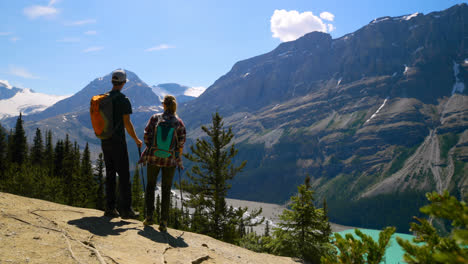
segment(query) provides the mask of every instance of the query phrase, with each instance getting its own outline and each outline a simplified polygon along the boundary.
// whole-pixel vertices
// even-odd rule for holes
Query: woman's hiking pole
[[[144,178],[143,171],[143,167],[139,165],[138,161],[137,163],[137,168],[136,168],[138,171],[138,166],[140,166],[141,176],[143,187],[144,190],[143,190],[146,197],[146,188]],[[145,219],[147,215],[146,214],[146,203],[143,210],[144,214]],[[142,148],[138,147],[139,154],[139,158],[141,158],[141,149]],[[145,196],[145,200],[146,202],[146,198]]]
[[[141,177],[143,186],[144,192],[146,192],[146,188],[144,179],[143,170],[142,166],[140,166],[141,172]],[[141,159],[141,148],[139,147],[138,146],[139,156]],[[137,166],[139,166],[138,164],[137,162]]]
[[[181,169],[178,165],[177,169],[178,167],[179,177],[179,185],[181,200],[181,211],[182,217],[184,216],[183,207],[183,194],[182,190],[181,175]]]

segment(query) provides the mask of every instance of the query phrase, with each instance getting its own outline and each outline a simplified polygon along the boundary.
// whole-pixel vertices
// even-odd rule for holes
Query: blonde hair
[[[177,105],[176,98],[174,96],[170,95],[166,95],[163,100],[163,104],[166,106],[166,110],[170,113],[175,114],[177,109]]]

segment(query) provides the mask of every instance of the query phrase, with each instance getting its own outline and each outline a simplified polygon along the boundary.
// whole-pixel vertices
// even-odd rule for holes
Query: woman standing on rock
[[[154,210],[155,189],[158,175],[162,170],[162,182],[161,209],[159,230],[162,232],[167,232],[167,224],[169,213],[170,197],[173,177],[175,173],[176,167],[183,168],[181,156],[186,138],[186,130],[183,121],[176,115],[177,105],[176,98],[171,95],[166,95],[162,103],[165,111],[161,114],[155,114],[150,118],[144,131],[144,140],[146,147],[140,159],[139,163],[143,163],[147,165],[147,171],[148,183],[146,187],[145,194],[146,218],[143,225],[149,225],[154,224],[153,214]]]

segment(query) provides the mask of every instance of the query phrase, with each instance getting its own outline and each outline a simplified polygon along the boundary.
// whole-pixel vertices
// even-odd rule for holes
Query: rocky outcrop
[[[166,233],[160,233],[155,226],[144,227],[141,222],[134,220],[110,219],[102,216],[102,211],[66,206],[40,200],[21,197],[0,192],[0,263],[75,263],[136,263],[140,264],[147,263],[187,263],[191,264],[226,263],[298,263],[292,259],[254,252],[198,234],[171,229]]]

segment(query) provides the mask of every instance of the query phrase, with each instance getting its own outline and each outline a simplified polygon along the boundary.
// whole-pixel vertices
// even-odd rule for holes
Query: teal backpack
[[[158,115],[158,121],[156,125],[154,137],[153,136],[152,152],[154,156],[162,158],[176,157],[175,153],[178,137],[177,139],[176,130],[178,126],[178,120],[175,116],[168,119],[170,120],[164,119],[162,115]]]

